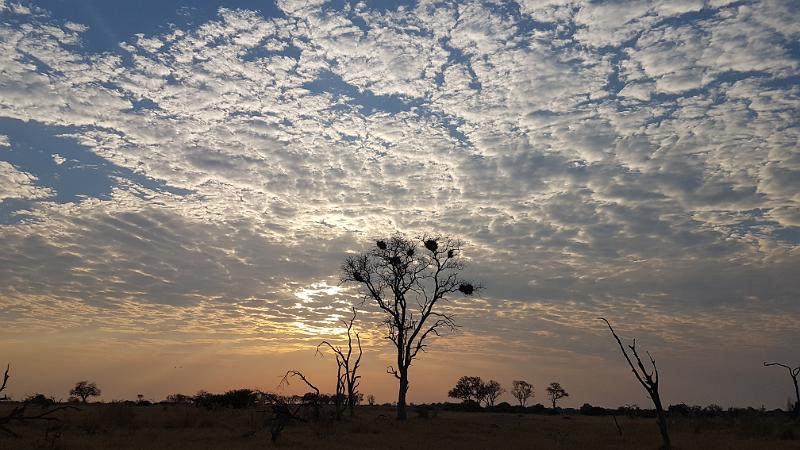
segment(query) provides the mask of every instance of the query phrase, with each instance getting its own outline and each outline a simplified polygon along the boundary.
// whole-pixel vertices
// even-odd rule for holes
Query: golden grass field
[[[394,409],[387,407],[359,407],[357,418],[344,418],[341,422],[299,423],[289,425],[281,435],[276,445],[271,442],[269,428],[264,426],[271,414],[255,408],[241,409],[206,410],[189,405],[163,405],[141,406],[127,404],[91,404],[80,406],[81,410],[59,412],[62,423],[17,424],[13,428],[21,437],[14,438],[0,433],[0,449],[88,449],[262,449],[266,448],[313,449],[510,449],[658,449],[660,441],[655,419],[617,417],[623,434],[619,435],[611,417],[567,416],[470,412],[435,412],[420,418],[412,407],[409,420],[402,424],[393,419]],[[755,417],[734,419],[721,417],[710,419],[693,418],[671,420],[671,433],[675,449],[800,449],[800,425],[781,417]],[[0,405],[0,414],[4,413],[11,405]]]

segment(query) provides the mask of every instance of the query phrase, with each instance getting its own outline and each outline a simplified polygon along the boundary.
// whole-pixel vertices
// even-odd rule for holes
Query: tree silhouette
[[[520,406],[525,407],[528,400],[534,396],[534,387],[526,381],[518,380],[514,380],[512,388],[511,393],[514,398],[518,400]]]
[[[648,357],[653,368],[651,372],[647,371],[637,351],[635,339],[628,347],[636,361],[635,367],[627,351],[608,320],[601,317],[599,319],[605,322],[619,346],[629,366],[633,372],[636,378],[645,389],[654,404],[657,414],[659,427],[662,439],[662,448],[666,450],[670,449],[671,445],[667,427],[666,415],[665,415],[659,393],[659,377],[655,359],[647,352]]]
[[[793,417],[796,419],[800,419],[800,389],[798,386],[798,375],[800,375],[800,366],[793,368],[785,364],[775,362],[771,363],[764,362],[764,367],[771,366],[777,366],[785,368],[788,372],[793,381],[795,391],[796,399],[793,410]]]
[[[341,347],[333,346],[328,340],[321,342],[317,348],[318,353],[321,346],[327,346],[335,355],[338,368],[337,379],[337,397],[336,402],[340,401],[340,395],[346,394],[347,405],[349,408],[351,417],[355,416],[355,408],[358,398],[358,388],[360,376],[356,375],[361,361],[362,349],[359,334],[355,333],[356,342],[357,342],[358,355],[351,366],[351,357],[354,356],[353,351],[353,341],[352,328],[357,315],[356,309],[352,307],[353,315],[349,321],[344,322],[347,327],[347,333],[348,343],[346,353]]]
[[[409,367],[420,352],[427,347],[426,339],[433,335],[439,335],[443,329],[455,330],[457,325],[451,316],[437,309],[437,305],[449,295],[458,292],[468,296],[480,290],[478,285],[462,279],[459,274],[463,269],[461,258],[462,241],[440,236],[424,236],[417,240],[410,239],[401,234],[396,234],[386,240],[379,240],[371,251],[346,258],[342,268],[342,283],[357,283],[366,299],[373,300],[385,315],[384,323],[388,330],[387,337],[396,347],[396,364],[386,370],[397,379],[399,384],[397,407],[397,419],[406,420],[406,399],[409,386]],[[421,243],[423,248],[418,248],[417,242]]]
[[[454,388],[448,392],[448,397],[453,398],[460,399],[466,403],[471,402],[479,402],[483,394],[482,390],[483,382],[480,377],[466,376],[462,376],[457,382]]]
[[[84,380],[77,382],[75,386],[69,391],[70,395],[76,397],[80,398],[82,403],[87,403],[87,399],[90,397],[95,397],[101,395],[101,391],[94,382],[89,382]]]
[[[556,410],[557,402],[562,398],[570,396],[561,385],[557,382],[553,382],[546,388],[548,399],[549,397],[552,404],[553,409]]]
[[[496,401],[506,390],[501,387],[500,383],[494,380],[490,380],[490,381],[482,385],[481,387],[484,399],[487,407],[494,406]]]

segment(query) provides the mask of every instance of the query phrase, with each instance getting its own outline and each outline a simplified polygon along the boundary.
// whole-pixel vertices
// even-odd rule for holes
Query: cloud
[[[10,199],[28,200],[45,198],[49,197],[53,194],[49,189],[36,186],[36,177],[31,174],[17,170],[14,166],[4,161],[0,161],[0,174],[3,174],[0,178],[0,202]]]
[[[0,199],[25,199],[28,220],[0,226],[2,293],[10,299],[6,325],[23,329],[76,308],[125,332],[119,339],[171,329],[201,341],[205,332],[236,343],[291,335],[297,347],[332,330],[331,321],[352,300],[351,293],[317,290],[335,284],[340,260],[376,236],[392,232],[442,231],[469,241],[470,272],[488,280],[484,300],[452,303],[472,332],[511,342],[520,354],[547,346],[588,357],[598,351],[591,322],[601,313],[649,337],[658,349],[733,346],[724,336],[745,325],[753,346],[767,353],[785,350],[791,324],[800,316],[793,304],[800,218],[798,139],[797,36],[792,2],[743,4],[720,2],[555,2],[530,0],[517,5],[482,2],[419,2],[409,7],[377,9],[360,4],[337,9],[324,2],[278,2],[283,15],[267,18],[254,11],[221,8],[213,18],[127,37],[116,52],[91,53],[82,46],[87,27],[39,12],[0,26],[0,116],[81,146],[86,153],[47,148],[48,163],[64,169],[109,167],[109,185],[67,196],[64,184],[45,185],[45,165],[18,168],[0,148]],[[16,145],[16,134],[0,135],[0,147]]]

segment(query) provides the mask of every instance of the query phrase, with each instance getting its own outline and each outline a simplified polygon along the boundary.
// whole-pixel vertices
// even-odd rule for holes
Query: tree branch
[[[597,318],[603,320],[607,325],[613,336],[617,342],[628,364],[632,371],[635,375],[637,379],[648,392],[650,388],[647,384],[642,378],[636,369],[622,343],[620,339],[616,333],[608,320],[602,317]],[[628,346],[634,350],[634,356],[638,358],[635,351],[635,341],[634,339],[633,346]],[[641,361],[639,360],[639,365],[641,365]]]
[[[286,372],[286,373],[279,384],[279,388],[284,385],[289,386],[289,377],[293,376],[299,378],[307,385],[314,390],[317,396],[320,396],[320,391],[317,387],[310,383],[306,377],[300,371],[294,370],[290,370]]]
[[[0,391],[1,393],[4,389],[5,390],[9,377],[10,379],[9,372],[10,368],[10,364],[8,364],[4,374],[2,385],[0,387]]]

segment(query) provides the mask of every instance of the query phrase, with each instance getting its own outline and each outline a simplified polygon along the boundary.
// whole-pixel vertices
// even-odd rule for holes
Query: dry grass
[[[278,443],[278,448],[373,449],[481,449],[492,448],[515,449],[657,449],[660,442],[655,419],[618,418],[623,434],[619,436],[611,417],[521,415],[489,413],[439,412],[423,419],[415,414],[406,424],[393,421],[393,409],[380,407],[360,407],[358,418],[317,424],[292,424],[283,432]],[[173,405],[137,406],[120,404],[86,405],[78,412],[70,411],[60,412],[63,424],[28,424],[15,426],[20,438],[0,436],[0,450],[9,449],[259,449],[275,447],[264,425],[270,414],[253,409],[208,411],[191,406]],[[781,418],[757,417],[737,419],[679,419],[670,424],[676,449],[800,449],[800,425]]]

